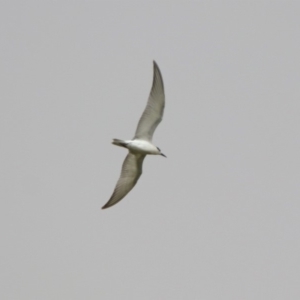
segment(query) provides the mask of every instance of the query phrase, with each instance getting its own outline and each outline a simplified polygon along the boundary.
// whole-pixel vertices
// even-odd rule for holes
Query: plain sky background
[[[2,1],[0,5],[0,56],[1,188],[0,227],[1,235],[0,298],[6,300],[154,299],[255,300],[300,299],[300,158],[300,2],[279,1],[125,2],[75,1]],[[154,142],[169,158],[151,156],[144,160],[144,172],[135,188],[117,205],[106,210],[101,210],[113,191],[126,153],[124,149],[111,145],[111,138],[131,139],[146,103],[152,83],[153,59],[157,61],[164,79],[166,98],[165,115],[154,136]]]

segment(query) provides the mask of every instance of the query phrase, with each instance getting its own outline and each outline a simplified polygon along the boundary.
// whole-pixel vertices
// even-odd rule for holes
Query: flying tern
[[[153,60],[153,81],[152,86],[146,107],[140,119],[133,140],[127,140],[113,139],[112,144],[122,147],[127,148],[129,151],[123,163],[120,177],[112,195],[108,201],[102,208],[103,209],[113,206],[124,198],[131,190],[134,187],[142,173],[142,166],[145,156],[149,154],[152,155],[160,155],[166,157],[159,148],[152,144],[152,139],[154,131],[162,119],[165,105],[165,100],[163,80],[160,70],[156,62]]]

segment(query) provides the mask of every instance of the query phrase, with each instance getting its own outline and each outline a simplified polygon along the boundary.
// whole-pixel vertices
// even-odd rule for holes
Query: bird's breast
[[[158,151],[156,147],[151,143],[147,141],[141,140],[133,140],[129,142],[127,146],[130,151],[135,153],[148,154],[157,154]]]

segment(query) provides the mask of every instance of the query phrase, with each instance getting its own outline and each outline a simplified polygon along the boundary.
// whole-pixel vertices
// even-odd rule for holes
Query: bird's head
[[[158,152],[159,151],[158,155],[160,155],[164,157],[168,157],[162,153],[160,149],[160,148],[157,147]]]

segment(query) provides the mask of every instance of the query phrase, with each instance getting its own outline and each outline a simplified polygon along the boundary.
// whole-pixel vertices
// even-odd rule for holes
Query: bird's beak
[[[166,158],[168,157],[162,153],[160,153],[160,155]]]

